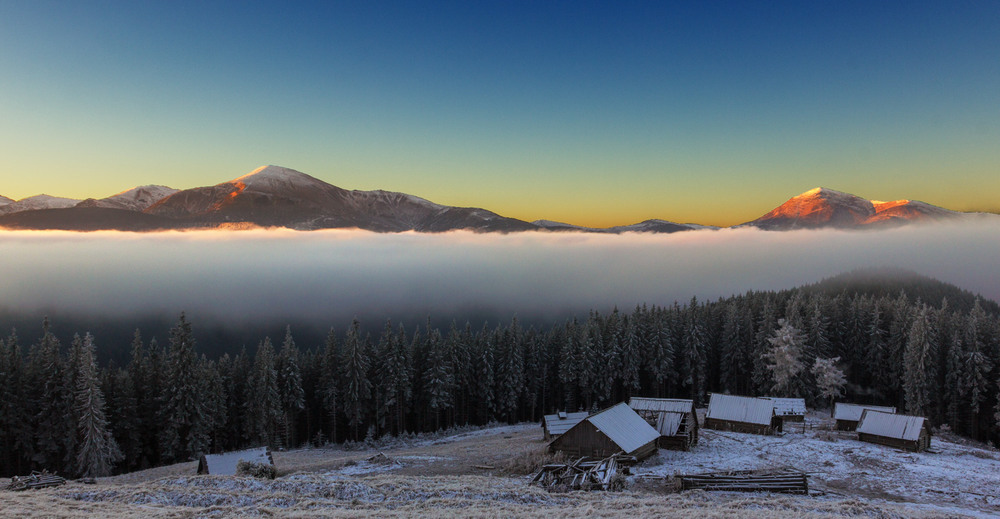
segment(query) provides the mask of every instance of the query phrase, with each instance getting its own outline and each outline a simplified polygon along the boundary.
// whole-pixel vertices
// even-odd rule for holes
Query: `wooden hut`
[[[879,406],[863,404],[851,404],[837,402],[834,407],[833,413],[837,429],[847,431],[855,431],[857,427],[862,415],[865,410],[872,410],[891,414],[896,412],[896,407]]]
[[[564,433],[571,428],[587,417],[590,413],[583,411],[570,413],[564,411],[550,415],[545,415],[542,426],[543,430],[543,439],[548,440],[553,439]]]
[[[629,406],[660,432],[658,447],[677,450],[688,450],[698,442],[698,422],[693,400],[640,397],[632,397],[629,402]]]
[[[266,447],[255,448],[218,454],[201,455],[196,474],[226,475],[235,475],[239,461],[243,461],[266,464],[273,466],[274,464],[270,450]]]
[[[775,415],[782,419],[783,422],[803,422],[807,411],[804,398],[788,398],[766,397],[774,402],[775,411]]]
[[[619,453],[623,453],[641,460],[655,453],[659,433],[625,403],[619,404],[587,417],[550,443],[548,448],[552,452],[562,452],[571,457],[587,456],[604,458]]]
[[[774,402],[766,398],[747,397],[713,393],[710,398],[709,406],[704,424],[706,428],[712,429],[769,435],[782,430],[782,420],[774,413]]]
[[[931,435],[927,421],[924,417],[895,414],[866,409],[862,414],[857,429],[859,440],[914,451],[923,451],[930,447]]]

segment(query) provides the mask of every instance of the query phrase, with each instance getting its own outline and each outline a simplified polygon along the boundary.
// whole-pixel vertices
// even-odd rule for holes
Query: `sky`
[[[42,193],[75,198],[104,197],[138,185],[159,184],[181,189],[221,183],[268,163],[293,168],[343,188],[400,190],[448,205],[483,207],[520,220],[547,219],[594,226],[626,225],[650,218],[728,226],[754,219],[798,193],[820,186],[881,200],[915,199],[957,210],[1000,210],[1000,1],[561,2],[285,2],[0,0],[0,194],[15,199]]]

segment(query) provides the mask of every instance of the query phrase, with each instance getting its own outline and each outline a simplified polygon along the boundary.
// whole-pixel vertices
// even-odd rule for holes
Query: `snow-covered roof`
[[[680,425],[684,420],[686,413],[682,412],[660,412],[657,419],[657,430],[661,436],[672,436],[677,434]]]
[[[773,401],[765,398],[747,397],[713,393],[710,400],[706,418],[762,425],[770,425],[774,412],[775,406]]]
[[[620,403],[585,419],[621,448],[628,455],[643,446],[658,439],[660,433],[650,425],[625,403]]]
[[[872,410],[864,410],[857,428],[857,432],[878,436],[911,441],[918,440],[925,421],[925,417],[903,415]]]
[[[563,412],[544,416],[545,422],[545,427],[549,434],[554,435],[561,435],[584,419],[590,414],[587,411],[577,412],[567,413]]]
[[[682,399],[671,399],[640,397],[632,397],[629,402],[629,406],[633,409],[637,411],[673,412],[686,413],[691,413],[693,406],[693,401]]]
[[[774,402],[774,410],[776,415],[781,416],[803,416],[806,414],[807,410],[805,402],[803,398],[788,398],[766,397],[768,399]]]
[[[218,454],[203,455],[202,460],[207,474],[216,475],[235,475],[238,462],[242,460],[249,462],[273,465],[273,463],[266,447],[255,448]],[[200,463],[199,468],[199,473],[202,468]]]
[[[866,409],[888,413],[896,413],[896,407],[879,406],[863,404],[838,403],[835,404],[834,415],[835,420],[855,421],[859,421],[863,413]]]

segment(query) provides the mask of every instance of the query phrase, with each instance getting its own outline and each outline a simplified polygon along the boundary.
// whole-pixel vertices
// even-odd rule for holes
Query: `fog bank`
[[[747,291],[790,288],[861,267],[899,266],[1000,300],[1000,226],[984,223],[903,228],[868,232],[824,231],[765,232],[753,229],[730,229],[669,234],[598,235],[594,234],[522,233],[505,235],[458,232],[442,234],[378,234],[360,231],[211,231],[140,234],[109,232],[88,233],[0,231],[0,307],[28,312],[51,308],[87,315],[175,314],[180,311],[230,321],[253,319],[308,319],[340,325],[354,316],[371,319],[405,315],[463,316],[478,310],[539,317],[560,317],[593,309],[630,308],[642,303],[665,305],[692,298],[713,299]]]

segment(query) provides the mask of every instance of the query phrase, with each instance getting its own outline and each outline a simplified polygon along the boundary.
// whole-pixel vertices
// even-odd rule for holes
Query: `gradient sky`
[[[876,199],[914,198],[958,210],[1000,210],[1000,2],[565,2],[281,2],[0,0],[0,194],[16,199],[40,193],[81,198],[106,196],[137,185],[156,183],[181,189],[224,182],[267,163],[291,167],[347,189],[388,189],[416,194],[443,204],[482,207],[525,220],[544,218],[588,225],[629,224],[649,217],[727,226],[752,219],[799,193],[819,185]]]

